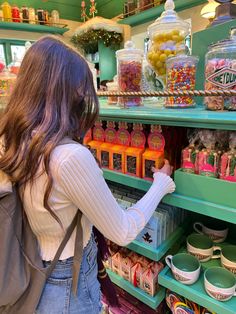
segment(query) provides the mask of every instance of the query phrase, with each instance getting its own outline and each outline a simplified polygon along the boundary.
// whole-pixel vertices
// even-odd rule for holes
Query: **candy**
[[[176,91],[194,90],[195,85],[196,65],[198,61],[198,58],[190,56],[178,56],[167,60],[167,90],[171,92]],[[193,98],[189,96],[171,96],[166,99],[166,107],[191,107],[195,105]]]
[[[117,153],[114,153],[113,156],[113,169],[117,171],[122,171],[122,155]]]
[[[121,60],[119,61],[118,70],[118,76],[119,90],[122,92],[137,92],[141,91],[142,81],[142,63],[139,61],[125,61]],[[141,98],[139,97],[134,97],[128,98],[124,97],[120,97],[118,102],[126,107],[130,107],[137,106],[141,105]]]
[[[166,72],[165,70],[166,66],[166,60],[168,57],[172,57],[179,53],[184,52],[185,49],[184,36],[181,35],[179,30],[176,29],[166,33],[162,33],[158,34],[153,37],[152,44],[147,56],[147,58],[149,62],[157,74],[161,75],[162,77]]]
[[[205,67],[205,79],[206,77],[205,88],[206,90],[229,89],[236,89],[236,61],[228,58],[213,58],[215,59],[208,60]],[[232,110],[236,110],[236,97],[230,97],[214,96],[212,97],[205,97],[205,102],[207,109],[212,110],[225,110],[223,109]]]

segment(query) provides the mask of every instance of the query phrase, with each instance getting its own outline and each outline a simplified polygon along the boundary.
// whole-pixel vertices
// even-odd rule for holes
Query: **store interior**
[[[17,0],[0,3],[0,113],[3,114],[15,83],[22,59],[31,45],[41,37],[50,34],[57,36],[80,52],[86,59],[91,69],[100,104],[99,118],[83,139],[83,143],[88,146],[96,159],[100,162],[104,177],[118,203],[125,211],[138,201],[151,186],[153,178],[152,167],[161,168],[166,157],[174,168],[173,176],[176,186],[175,192],[164,197],[149,222],[135,240],[125,248],[106,240],[111,254],[104,264],[111,280],[115,284],[120,306],[112,307],[103,296],[103,313],[118,314],[126,313],[141,314],[157,313],[192,314],[236,314],[236,308],[236,226],[236,22],[236,1],[210,0],[89,0],[82,1],[70,0],[44,1],[34,0],[28,1]],[[135,92],[131,96],[124,93]]]

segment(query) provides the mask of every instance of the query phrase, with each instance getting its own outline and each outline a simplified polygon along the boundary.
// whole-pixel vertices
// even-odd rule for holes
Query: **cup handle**
[[[172,255],[168,255],[167,257],[166,255],[165,261],[169,268],[171,269],[171,263],[173,256]]]
[[[216,251],[220,251],[221,253],[222,248],[218,246],[213,246],[213,253],[215,252]],[[212,257],[212,259],[217,259],[221,257],[221,254],[217,254],[215,255],[213,254]]]
[[[203,234],[202,230],[200,230],[199,227],[202,229],[203,228],[203,224],[200,222],[195,222],[193,226],[194,229],[197,233],[202,234]]]

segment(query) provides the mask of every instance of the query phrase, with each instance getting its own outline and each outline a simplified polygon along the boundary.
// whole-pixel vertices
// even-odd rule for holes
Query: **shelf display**
[[[91,152],[95,158],[96,159],[101,163],[101,152],[100,147],[101,145],[104,141],[105,136],[104,129],[103,129],[101,121],[96,121],[93,130],[93,140],[87,143],[87,144],[89,147]]]
[[[107,168],[111,169],[111,159],[112,149],[114,145],[116,142],[116,136],[115,123],[112,121],[108,121],[107,123],[107,127],[105,131],[105,143],[102,144],[100,150],[101,148],[101,165],[103,168]]]
[[[218,88],[225,89],[236,89],[236,69],[235,71],[236,63],[235,55],[236,49],[236,38],[234,30],[232,30],[230,39],[224,40],[210,46],[207,55],[206,53],[205,72],[205,90],[213,90]],[[216,96],[214,97],[205,97],[205,102],[207,109],[212,110],[236,110],[236,97],[224,97]]]
[[[174,10],[175,6],[174,2],[171,0],[167,0],[165,4],[165,10],[159,18],[152,24],[148,27],[148,31],[151,42],[150,48],[148,54],[148,60],[155,71],[161,79],[165,82],[166,80],[165,76],[166,72],[166,58],[172,57],[176,55],[185,53],[186,49],[185,44],[185,38],[190,32],[190,27],[189,23],[179,18]]]

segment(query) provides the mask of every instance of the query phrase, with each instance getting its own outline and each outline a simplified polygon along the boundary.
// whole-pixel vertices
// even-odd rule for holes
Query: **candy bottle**
[[[125,44],[125,48],[117,51],[116,53],[117,59],[118,86],[120,92],[140,92],[142,87],[142,67],[143,51],[140,49],[136,49],[132,41],[127,41]],[[140,106],[142,103],[141,97],[119,97],[119,106],[127,108],[136,106]]]
[[[35,13],[35,9],[33,8],[29,8],[29,23],[31,24],[35,24],[36,17]]]
[[[227,89],[236,90],[236,43],[235,28],[233,28],[231,34],[231,38],[226,40],[221,41],[215,44],[209,46],[205,61],[205,89],[208,90]],[[206,108],[210,110],[236,110],[236,97],[210,96],[212,97],[205,97]]]
[[[18,23],[20,23],[20,11],[18,7],[17,6],[13,6],[12,9],[12,21]]]
[[[181,91],[179,92],[185,91],[194,90],[195,86],[196,74],[196,68],[199,58],[192,56],[181,55],[166,59],[167,78],[167,82],[166,89],[171,92],[176,91]],[[193,97],[189,96],[172,96],[166,98],[165,106],[172,108],[187,108],[194,107],[195,103]]]
[[[29,10],[26,6],[22,6],[21,10],[22,12],[22,17],[23,23],[29,23]]]
[[[165,75],[166,73],[166,59],[174,56],[178,54],[183,54],[186,52],[185,39],[190,33],[190,27],[189,23],[179,18],[178,14],[174,11],[175,5],[173,0],[167,0],[165,4],[165,10],[159,18],[152,24],[148,28],[148,33],[151,40],[151,44],[149,50],[147,58],[150,64],[164,84],[166,79]]]
[[[3,13],[3,17],[4,21],[11,22],[12,18],[12,13],[10,4],[8,2],[4,2],[1,6]]]
[[[57,10],[53,10],[51,13],[51,17],[52,23],[53,26],[57,27],[60,21],[59,12]]]
[[[220,179],[226,180],[229,181],[236,182],[236,132],[232,132],[230,135],[229,144],[230,151],[224,153],[221,157],[220,164]]]
[[[40,25],[44,25],[45,23],[44,10],[40,8],[38,10],[37,8],[37,13],[38,21]]]

